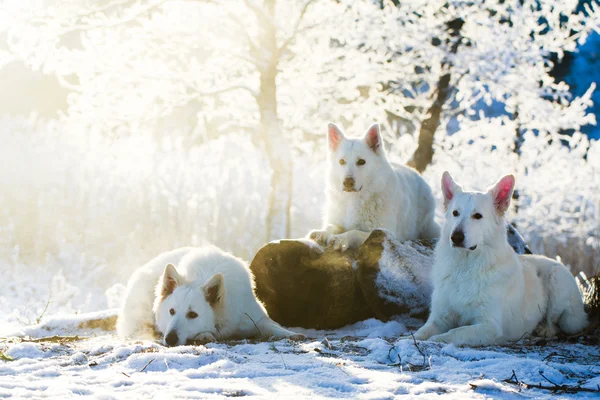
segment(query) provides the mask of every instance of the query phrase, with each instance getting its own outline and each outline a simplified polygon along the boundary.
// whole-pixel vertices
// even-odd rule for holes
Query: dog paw
[[[323,246],[326,245],[329,238],[329,233],[325,230],[312,230],[307,236],[307,238]]]
[[[427,340],[436,342],[447,343],[451,343],[451,340],[449,336],[445,334],[438,334],[440,335],[435,335],[428,338]]]
[[[291,341],[302,341],[306,339],[306,335],[291,332],[288,334],[283,333],[281,334],[273,334],[265,336],[263,336],[263,339],[270,341],[276,341],[280,340],[287,339]]]
[[[348,249],[350,246],[350,240],[349,236],[345,233],[341,234],[335,235],[333,235],[330,237],[327,244],[333,247],[334,250],[344,251]]]
[[[195,344],[203,344],[217,341],[213,334],[211,333],[202,333],[197,335],[190,340],[189,341]]]
[[[286,338],[292,341],[303,341],[307,339],[307,338],[305,335],[301,334],[294,334]]]
[[[559,331],[559,330],[554,324],[550,323],[545,323],[541,324],[536,328],[535,333],[537,336],[549,338],[554,337],[556,337]]]

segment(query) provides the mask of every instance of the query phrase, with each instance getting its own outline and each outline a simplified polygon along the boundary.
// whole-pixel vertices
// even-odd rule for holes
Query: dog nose
[[[355,184],[355,182],[354,178],[350,177],[346,177],[348,178],[345,178],[343,184],[345,189],[353,189]]]
[[[454,246],[462,246],[464,242],[465,237],[463,232],[461,231],[454,231],[451,236],[451,240]]]
[[[172,331],[166,336],[165,340],[167,344],[169,347],[176,346],[178,342],[178,336],[176,331]]]

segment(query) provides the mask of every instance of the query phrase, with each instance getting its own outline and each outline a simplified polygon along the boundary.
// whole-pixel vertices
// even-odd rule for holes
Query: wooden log
[[[322,249],[318,245],[301,240],[283,240],[269,243],[258,251],[252,262],[250,267],[255,277],[257,297],[263,302],[271,318],[285,326],[324,329],[334,329],[354,322],[372,317],[373,313],[365,301],[353,267],[353,251],[341,252],[330,249]]]
[[[430,293],[429,272],[412,271],[414,267],[430,269],[432,262],[432,249],[420,243],[409,242],[401,245],[389,233],[376,229],[359,249],[351,249],[344,252],[336,251],[331,248],[324,248],[305,240],[283,240],[270,243],[258,251],[250,267],[255,277],[257,297],[263,302],[271,318],[285,326],[324,329],[335,329],[362,320],[374,317],[387,321],[391,316],[404,313],[421,315],[427,309]],[[425,283],[422,278],[427,277]]]

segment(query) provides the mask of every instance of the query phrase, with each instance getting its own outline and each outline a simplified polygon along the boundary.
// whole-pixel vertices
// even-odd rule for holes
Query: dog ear
[[[462,187],[455,182],[448,171],[445,171],[442,176],[442,180],[441,184],[444,200],[444,209],[446,210],[449,203],[454,197],[457,194],[462,193]]]
[[[368,129],[365,135],[364,139],[366,143],[376,154],[381,146],[382,141],[381,137],[379,124],[375,123]]]
[[[488,189],[488,193],[492,196],[494,203],[495,208],[497,212],[501,215],[505,213],[509,207],[513,192],[515,184],[515,175],[510,174],[501,178],[495,185]]]
[[[213,307],[220,305],[224,295],[224,277],[222,273],[218,273],[213,276],[204,284],[203,289],[207,302]]]
[[[344,135],[338,126],[333,123],[328,123],[328,144],[330,152],[335,152],[339,146],[342,141],[346,139]]]
[[[164,272],[161,279],[161,282],[159,283],[160,295],[163,298],[165,298],[171,294],[172,294],[176,287],[182,283],[182,278],[178,273],[174,265],[169,263],[165,268]]]

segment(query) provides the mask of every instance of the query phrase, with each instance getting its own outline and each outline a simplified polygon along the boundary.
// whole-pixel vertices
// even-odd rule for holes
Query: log
[[[401,244],[389,233],[383,230],[375,230],[361,247],[342,252],[320,246],[307,240],[282,240],[269,243],[258,251],[250,266],[255,278],[257,296],[264,304],[271,318],[285,326],[321,329],[335,329],[355,322],[374,317],[385,321],[397,314],[423,315],[427,309],[431,293],[429,275],[433,261],[432,243],[408,242]]]

